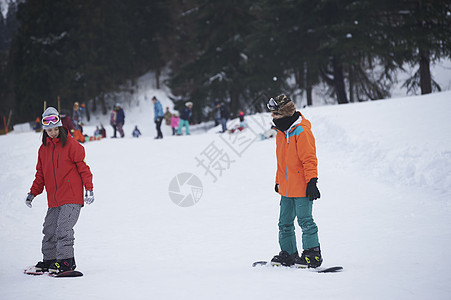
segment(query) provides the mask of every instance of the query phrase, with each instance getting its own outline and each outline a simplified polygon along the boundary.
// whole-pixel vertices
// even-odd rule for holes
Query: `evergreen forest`
[[[33,120],[41,114],[44,100],[54,103],[59,96],[67,109],[76,101],[88,103],[90,112],[107,113],[112,102],[116,102],[118,93],[133,93],[133,84],[137,78],[149,72],[154,72],[157,87],[164,85],[169,87],[176,107],[180,108],[188,100],[194,102],[194,122],[210,119],[209,111],[218,102],[226,102],[234,115],[245,107],[248,113],[263,111],[268,98],[283,93],[305,99],[305,105],[313,105],[313,88],[318,85],[326,86],[329,97],[337,104],[390,98],[390,89],[396,82],[396,73],[405,66],[415,66],[417,72],[402,84],[412,94],[427,94],[442,89],[431,77],[431,65],[451,57],[451,0],[445,0],[166,0],[28,0],[10,2],[7,17],[0,16],[0,116],[12,114],[15,123]]]

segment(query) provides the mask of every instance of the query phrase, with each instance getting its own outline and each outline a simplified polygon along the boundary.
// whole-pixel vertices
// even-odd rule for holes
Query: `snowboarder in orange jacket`
[[[281,195],[279,223],[279,244],[282,251],[271,260],[271,264],[276,265],[294,266],[301,268],[311,267],[315,268],[320,266],[322,262],[317,226],[312,217],[313,200],[320,198],[320,193],[317,187],[318,173],[315,140],[311,128],[311,123],[297,110],[292,100],[287,96],[283,94],[269,100],[267,107],[272,113],[273,121],[277,130],[276,141],[277,170],[275,184],[275,191]],[[302,238],[303,254],[299,256],[296,244],[294,221],[295,217],[302,230]]]

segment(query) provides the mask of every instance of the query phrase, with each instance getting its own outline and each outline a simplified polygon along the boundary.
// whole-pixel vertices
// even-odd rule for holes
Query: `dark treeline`
[[[387,98],[395,81],[394,75],[405,65],[418,66],[418,71],[404,83],[409,91],[425,94],[441,88],[431,79],[430,64],[451,56],[451,4],[449,0],[317,0],[252,0],[127,0],[29,0],[11,9],[16,15],[2,21],[0,51],[0,84],[1,114],[6,115],[12,108],[16,121],[31,120],[41,113],[43,100],[69,99],[64,105],[70,107],[73,101],[90,102],[90,110],[106,112],[114,95],[133,85],[133,80],[151,70],[157,75],[157,85],[161,84],[159,76],[163,70],[171,70],[166,83],[171,89],[178,107],[186,100],[194,102],[196,121],[205,120],[217,101],[228,102],[233,113],[245,109],[250,112],[263,110],[266,97],[285,92],[295,96],[303,95],[308,105],[312,105],[312,88],[319,84],[329,87],[329,93],[339,104]]]

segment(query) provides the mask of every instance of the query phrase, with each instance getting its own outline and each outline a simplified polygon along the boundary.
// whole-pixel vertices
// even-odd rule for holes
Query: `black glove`
[[[320,198],[320,193],[316,185],[317,183],[318,178],[313,178],[308,182],[306,190],[306,196],[309,197],[309,200],[312,201]]]
[[[32,208],[32,200],[36,197],[32,194],[30,193],[29,192],[25,201],[26,205],[30,208]]]
[[[279,184],[275,184],[275,185],[274,189],[277,194],[279,191]]]

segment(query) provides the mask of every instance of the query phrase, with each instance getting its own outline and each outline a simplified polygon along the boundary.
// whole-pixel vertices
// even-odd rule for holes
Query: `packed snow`
[[[150,99],[156,93],[165,106],[170,105],[169,99],[160,91],[148,92],[136,108],[126,107],[125,138],[85,142],[86,160],[94,175],[95,203],[83,208],[75,232],[75,251],[77,268],[84,273],[84,277],[64,279],[23,275],[23,269],[41,259],[40,249],[42,225],[47,206],[45,193],[35,198],[32,210],[25,205],[25,199],[33,180],[41,134],[32,132],[0,135],[0,279],[1,299],[46,299],[54,297],[68,299],[279,299],[287,298],[322,299],[451,299],[451,259],[448,254],[451,244],[451,127],[451,92],[355,104],[306,108],[301,111],[310,121],[316,138],[321,198],[314,203],[314,216],[317,223],[325,266],[343,265],[343,273],[320,274],[303,270],[251,266],[253,261],[270,259],[279,252],[277,220],[280,197],[274,193],[275,159],[275,139],[260,140],[260,134],[270,127],[270,115],[266,113],[246,117],[249,127],[239,134],[218,134],[219,127],[207,130],[198,127],[190,136],[171,136],[169,127],[163,124],[164,140],[154,140],[153,106]],[[171,199],[170,183],[181,174],[192,174],[201,181],[202,187],[186,184],[182,185],[179,193],[193,196],[197,203],[188,207],[177,206]],[[99,121],[104,122],[109,137],[113,133],[106,120],[94,119],[84,131],[91,135]],[[136,124],[144,135],[137,139],[130,136]],[[239,121],[229,121],[230,129]],[[297,235],[300,242],[300,231],[297,225]]]

